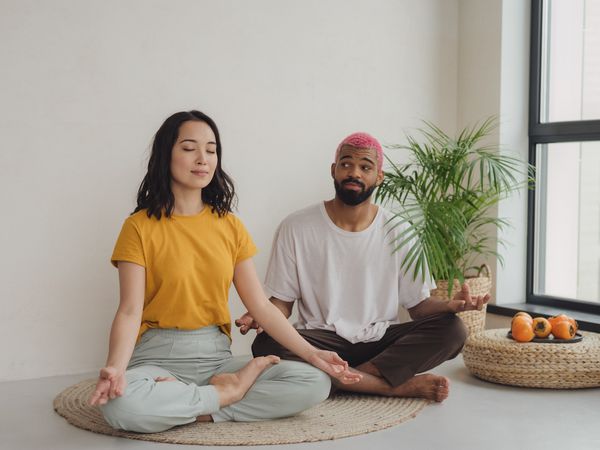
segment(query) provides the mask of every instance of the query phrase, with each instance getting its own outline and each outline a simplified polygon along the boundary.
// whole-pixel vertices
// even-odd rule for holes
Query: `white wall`
[[[473,126],[482,120],[493,115],[498,115],[499,107],[499,102],[501,34],[501,0],[460,0],[459,5],[459,67],[457,113],[457,124],[460,129]],[[492,302],[495,302],[496,260],[492,256],[480,260],[477,264],[487,263],[491,269],[492,277]],[[494,133],[486,140],[486,144],[495,146],[499,144],[498,134]],[[495,238],[497,233],[493,227],[488,227],[487,233]],[[497,213],[493,207],[491,213]]]
[[[530,12],[530,3],[519,0],[502,0],[502,41],[501,64],[500,109],[501,124],[499,142],[503,151],[510,151],[519,155],[523,161],[528,161],[528,128],[529,82]],[[505,261],[504,266],[497,265],[496,304],[520,303],[525,301],[526,289],[527,202],[528,192],[524,190],[502,201],[497,208],[499,216],[507,219],[512,224],[510,228],[498,234],[507,244],[507,248],[502,249]]]
[[[497,134],[491,137],[490,144],[499,145],[500,151],[519,155],[524,162],[528,159],[528,101],[530,18],[530,2],[522,0],[459,0],[459,46],[458,123],[459,127],[470,125],[486,116],[495,115],[499,118],[500,124]],[[526,250],[527,192],[523,190],[498,204],[497,214],[510,222],[512,227],[498,233],[494,229],[489,233],[504,240],[507,246],[498,248],[504,259],[504,265],[497,264],[495,259],[489,257],[487,261],[495,275],[492,300],[496,304],[524,302],[526,286]]]
[[[236,181],[240,202],[239,213],[262,250],[255,262],[263,275],[274,229],[286,213],[331,196],[332,188],[328,173],[333,151],[341,138],[357,129],[371,132],[387,144],[401,141],[405,129],[417,126],[425,118],[451,130],[456,124],[457,102],[458,2],[445,0],[345,0],[281,2],[277,0],[233,1],[161,1],[0,0],[0,85],[3,93],[0,105],[0,203],[3,213],[0,225],[0,304],[2,308],[0,347],[0,380],[21,379],[94,370],[104,363],[110,323],[118,302],[116,271],[107,263],[122,222],[134,206],[135,192],[143,174],[150,138],[167,114],[196,107],[213,116],[221,128],[224,145],[224,166]],[[247,353],[250,340],[234,333],[234,352]],[[231,307],[234,317],[244,311],[235,297]]]

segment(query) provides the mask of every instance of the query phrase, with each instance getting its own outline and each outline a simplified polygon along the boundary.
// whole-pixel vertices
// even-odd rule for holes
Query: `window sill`
[[[600,332],[600,315],[572,310],[528,303],[511,303],[513,304],[499,305],[488,304],[487,312],[493,314],[512,317],[517,311],[524,311],[538,316],[547,317],[554,316],[563,313],[573,317],[578,323],[581,330],[596,332]]]

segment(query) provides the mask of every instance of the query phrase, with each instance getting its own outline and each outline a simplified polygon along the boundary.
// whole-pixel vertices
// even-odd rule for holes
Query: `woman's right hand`
[[[350,369],[347,362],[342,359],[337,353],[331,351],[314,349],[315,350],[311,356],[307,361],[316,367],[320,369],[343,384],[353,384],[361,381],[362,375]]]
[[[121,371],[114,367],[109,366],[101,369],[98,381],[95,390],[90,397],[89,402],[90,405],[103,405],[107,403],[109,399],[113,399],[120,396],[124,393],[127,383],[124,371]]]

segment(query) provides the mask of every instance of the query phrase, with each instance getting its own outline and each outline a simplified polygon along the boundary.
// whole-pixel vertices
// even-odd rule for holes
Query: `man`
[[[402,270],[401,265],[410,247],[406,245],[394,252],[391,243],[402,227],[392,228],[388,221],[392,214],[370,202],[372,193],[383,180],[383,152],[378,140],[365,133],[354,133],[343,140],[337,149],[331,169],[336,194],[334,199],[315,205],[292,214],[283,221],[277,231],[266,276],[265,287],[273,302],[287,318],[291,315],[294,302],[298,303],[299,320],[296,326],[303,337],[317,348],[335,351],[363,376],[360,382],[342,388],[351,391],[391,396],[420,397],[440,402],[449,396],[449,382],[447,378],[425,372],[460,353],[467,331],[455,312],[480,309],[490,296],[471,297],[466,285],[449,303],[429,296],[434,283],[431,278],[413,277],[413,269]],[[273,354],[288,359],[298,359],[295,355],[282,347],[263,331],[248,313],[236,321],[243,335],[254,327],[259,332],[251,348],[255,356]],[[406,307],[413,321],[398,324],[398,306]]]

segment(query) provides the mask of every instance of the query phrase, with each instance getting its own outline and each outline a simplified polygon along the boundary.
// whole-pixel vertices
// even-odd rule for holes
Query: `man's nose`
[[[350,171],[349,175],[354,178],[359,179],[361,178],[361,174],[359,168],[355,166],[351,168]]]

